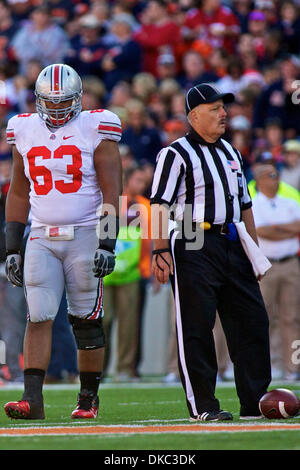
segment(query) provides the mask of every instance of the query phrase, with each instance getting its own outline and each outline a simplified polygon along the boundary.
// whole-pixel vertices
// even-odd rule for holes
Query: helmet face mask
[[[39,116],[45,121],[47,125],[53,128],[58,128],[63,126],[68,122],[75,118],[81,111],[81,106],[82,86],[80,77],[74,69],[64,64],[55,64],[47,67],[41,71],[36,82],[35,92],[36,98],[36,106]],[[57,105],[61,103],[65,103],[69,101],[71,105],[53,106],[49,107],[49,102]]]

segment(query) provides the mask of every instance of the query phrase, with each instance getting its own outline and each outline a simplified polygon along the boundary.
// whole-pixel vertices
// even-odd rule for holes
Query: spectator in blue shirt
[[[126,107],[128,114],[128,124],[123,133],[121,141],[121,144],[127,144],[137,162],[146,161],[154,165],[156,160],[156,156],[161,149],[163,145],[159,131],[154,127],[147,127],[146,122],[147,118],[145,106],[139,100],[133,99],[127,103]]]
[[[130,82],[134,75],[135,75],[141,71],[141,59],[142,61],[141,49],[138,43],[132,39],[132,31],[133,23],[130,19],[130,15],[124,14],[118,14],[111,23],[111,32],[115,39],[115,44],[111,47],[109,49],[101,61],[101,66],[103,73],[103,79],[107,89],[109,92],[119,81],[128,81]]]
[[[100,65],[102,59],[106,51],[106,47],[102,39],[101,32],[102,25],[95,16],[91,14],[85,14],[80,20],[79,24],[80,26],[79,35],[75,36],[71,41],[71,46],[65,59],[65,63],[73,67],[81,77],[92,75],[102,78],[102,73]]]
[[[299,9],[297,4],[292,0],[285,0],[279,5],[280,9],[280,19],[277,26],[282,36],[281,48],[285,50],[286,52],[294,54],[298,54],[300,49],[300,22]]]
[[[1,49],[8,46],[9,41],[11,40],[14,35],[16,31],[17,26],[17,22],[15,21],[14,20],[11,12],[9,8],[4,2],[0,2],[0,45]]]
[[[47,6],[39,6],[33,10],[30,20],[26,21],[23,25],[17,32],[13,38],[11,44],[15,57],[19,62],[20,73],[25,75],[27,68],[28,62],[33,59],[40,60],[43,67],[53,63],[58,63],[63,62],[63,58],[67,52],[69,45],[69,40],[64,30],[53,22]]]
[[[300,117],[299,94],[294,85],[299,78],[300,74],[300,67],[297,59],[289,55],[281,61],[281,78],[264,89],[259,96],[255,104],[253,126],[256,132],[257,137],[262,137],[264,133],[263,130],[268,119],[273,118],[279,119],[282,123],[283,128],[285,132],[285,138],[292,138],[300,132]]]

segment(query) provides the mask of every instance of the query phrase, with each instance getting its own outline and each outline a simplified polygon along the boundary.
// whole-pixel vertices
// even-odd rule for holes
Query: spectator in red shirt
[[[230,53],[234,52],[234,43],[240,33],[240,27],[238,18],[229,8],[221,5],[221,0],[203,0],[201,7],[192,9],[188,12],[185,24],[185,32],[187,38],[202,39],[207,41],[212,47],[223,47]]]
[[[135,34],[134,38],[140,45],[143,51],[143,55],[144,59],[143,64],[143,70],[157,76],[157,67],[158,57],[160,54],[165,52],[174,53],[181,40],[180,29],[178,25],[169,18],[167,8],[163,1],[159,0],[150,0],[141,15],[139,19],[141,22],[141,27]]]

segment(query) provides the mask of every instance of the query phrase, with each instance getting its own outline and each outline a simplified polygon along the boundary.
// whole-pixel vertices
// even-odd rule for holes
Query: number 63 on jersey
[[[40,146],[32,147],[27,154],[30,175],[34,184],[34,189],[37,195],[47,195],[54,187],[60,192],[64,194],[77,192],[80,188],[82,184],[82,174],[81,170],[82,164],[82,158],[80,149],[74,145],[61,145],[53,151],[49,150],[46,146]],[[67,174],[72,176],[72,182],[67,183],[62,179],[54,180],[51,170],[47,166],[47,161],[54,159],[60,159],[68,155],[72,156],[72,162],[67,164],[66,171]],[[36,162],[37,157],[42,157],[43,161],[45,160],[45,165],[37,165]]]

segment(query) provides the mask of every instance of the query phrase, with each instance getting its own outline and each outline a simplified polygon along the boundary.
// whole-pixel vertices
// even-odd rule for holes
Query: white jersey
[[[30,182],[30,198],[32,227],[76,225],[95,225],[99,218],[97,214],[102,202],[102,193],[99,187],[94,166],[94,151],[102,140],[108,139],[118,142],[121,137],[121,124],[119,119],[112,111],[99,109],[90,111],[83,111],[73,120],[58,129],[50,130],[42,119],[36,114],[22,114],[14,116],[8,121],[7,130],[7,141],[11,144],[15,144],[18,151],[23,157],[25,175]]]

